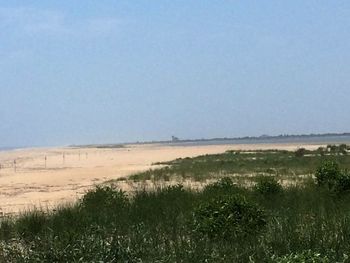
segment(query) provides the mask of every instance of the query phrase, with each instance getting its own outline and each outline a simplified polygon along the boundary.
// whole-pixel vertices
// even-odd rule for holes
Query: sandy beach
[[[152,163],[163,161],[169,161],[177,158],[191,157],[206,154],[222,153],[228,150],[239,150],[274,149],[294,150],[300,147],[315,149],[321,145],[279,144],[251,144],[229,145],[191,146],[172,146],[151,144],[149,145],[129,145],[123,148],[73,148],[69,147],[55,148],[44,148],[24,149],[0,152],[0,214],[9,214],[30,209],[34,207],[51,208],[57,205],[75,201],[90,188],[109,180],[128,176],[132,174],[152,168],[156,168]]]

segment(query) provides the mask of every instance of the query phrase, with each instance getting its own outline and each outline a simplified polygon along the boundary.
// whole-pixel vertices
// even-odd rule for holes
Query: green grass
[[[184,188],[180,185],[157,188],[153,191],[139,190],[131,196],[112,186],[99,187],[87,193],[80,201],[73,205],[59,207],[54,211],[29,211],[15,218],[2,218],[0,226],[0,262],[272,262],[349,262],[350,246],[350,193],[346,192],[336,193],[317,185],[314,179],[307,179],[301,184],[281,188],[275,180],[255,177],[258,183],[255,187],[243,187],[234,183],[229,177],[209,185],[199,191]],[[293,167],[303,175],[306,170],[313,174],[318,164],[329,158],[337,160],[342,168],[347,168],[349,164],[348,156],[339,155],[329,156],[313,156],[295,157],[292,152],[226,153],[222,155],[204,156],[191,159],[182,159],[171,162],[167,172],[176,174],[180,170],[189,175],[195,171],[207,174],[223,171],[230,173],[234,171],[255,171],[259,173],[266,168],[282,169],[284,164],[286,169],[293,171]],[[237,167],[237,163],[243,164]]]
[[[46,214],[36,211],[26,213],[15,220],[3,220],[0,229],[0,262],[185,262],[250,262],[275,262],[271,259],[295,253],[303,253],[306,249],[327,257],[333,262],[342,261],[350,250],[350,194],[335,195],[311,183],[302,187],[290,187],[274,195],[264,195],[254,190],[220,183],[208,186],[201,192],[185,190],[180,186],[170,187],[152,192],[139,191],[133,198],[126,198],[122,192],[108,188],[100,188],[88,193],[90,199],[83,199],[79,204],[69,207],[60,207],[57,211]],[[214,223],[215,228],[206,228],[207,221],[203,221],[201,231],[196,231],[195,223],[199,218],[194,216],[199,209],[210,207],[212,200],[225,200],[226,196],[240,196],[250,204],[264,212],[266,222],[252,235],[244,232],[237,238],[233,235],[230,239],[226,230],[232,221],[228,221],[221,226]],[[215,210],[209,210],[199,215],[215,216]],[[210,230],[206,234],[206,229],[214,229],[216,238],[212,238]],[[231,217],[225,210],[224,219]],[[244,220],[237,224],[246,224]]]
[[[190,179],[198,181],[203,181],[212,178],[224,177],[228,175],[250,175],[267,174],[287,176],[292,177],[312,174],[318,166],[326,160],[336,160],[342,167],[350,169],[350,155],[346,155],[330,153],[321,155],[318,151],[306,151],[306,155],[298,158],[295,153],[286,151],[271,150],[269,151],[256,151],[252,152],[236,151],[229,151],[223,154],[205,155],[193,158],[180,158],[169,162],[155,163],[159,165],[166,165],[165,167],[158,169],[151,170],[131,176],[130,179],[135,181],[152,180],[158,180],[167,181],[175,179]]]

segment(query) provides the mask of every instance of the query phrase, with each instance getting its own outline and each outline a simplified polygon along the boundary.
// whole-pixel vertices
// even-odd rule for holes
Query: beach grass
[[[2,218],[0,226],[0,262],[349,262],[350,250],[350,194],[346,189],[341,192],[335,192],[318,184],[314,177],[309,177],[300,184],[281,185],[273,173],[255,176],[252,186],[236,184],[232,177],[224,177],[197,190],[178,185],[169,186],[160,184],[151,191],[140,188],[132,194],[123,191],[112,185],[100,186],[88,192],[75,204],[62,206],[50,211],[33,210],[24,212],[16,217]],[[301,157],[297,157],[291,152],[270,151],[266,152],[242,153],[228,152],[224,154],[177,160],[169,163],[168,171],[183,171],[189,174],[195,171],[209,174],[221,171],[237,172],[236,168],[229,168],[229,164],[242,163],[243,173],[255,171],[259,173],[266,168],[277,169],[285,164],[287,170],[296,168],[295,172],[284,176],[308,173],[314,174],[325,158],[337,161],[342,169],[348,168],[348,156],[335,154],[330,156],[308,153]]]
[[[305,150],[302,156],[298,156],[298,151],[294,152],[290,151],[280,150],[248,151],[228,151],[222,154],[204,155],[192,158],[180,158],[169,162],[155,163],[163,167],[154,169],[133,175],[127,179],[135,181],[155,180],[168,181],[178,179],[184,180],[188,179],[196,181],[204,181],[210,179],[216,179],[229,176],[234,177],[254,177],[260,174],[266,174],[283,177],[281,179],[287,178],[291,180],[312,175],[317,167],[327,160],[335,160],[344,168],[350,169],[350,154],[336,150],[330,151],[322,148],[317,150],[311,151]]]

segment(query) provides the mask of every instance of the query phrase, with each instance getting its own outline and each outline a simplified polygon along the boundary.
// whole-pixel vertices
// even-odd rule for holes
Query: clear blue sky
[[[101,0],[67,1],[0,0],[0,146],[37,146],[169,139],[172,134],[182,138],[204,138],[286,133],[290,134],[350,131],[350,1],[309,0],[277,1],[186,0],[182,1],[170,0],[111,1]]]

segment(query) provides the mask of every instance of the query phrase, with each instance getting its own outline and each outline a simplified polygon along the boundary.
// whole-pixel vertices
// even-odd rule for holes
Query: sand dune
[[[292,150],[302,147],[313,149],[321,145],[275,144],[220,145],[200,146],[169,146],[152,144],[154,145],[131,145],[124,148],[107,149],[95,148],[47,148],[25,149],[0,152],[0,214],[7,214],[37,207],[50,208],[59,204],[76,200],[91,187],[105,181],[130,175],[140,171],[144,171],[151,168],[153,162],[167,161],[182,157],[191,157],[206,154],[220,153],[229,150],[283,149]]]

